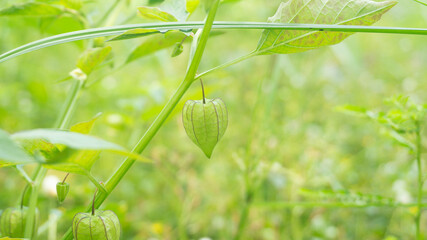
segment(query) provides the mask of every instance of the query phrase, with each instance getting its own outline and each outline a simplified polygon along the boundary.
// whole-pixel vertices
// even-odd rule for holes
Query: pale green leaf
[[[18,164],[34,162],[36,161],[28,155],[22,148],[15,143],[5,131],[1,130],[0,131],[0,167],[8,166]]]
[[[77,67],[81,69],[84,73],[89,74],[100,64],[105,60],[111,51],[111,47],[109,46],[105,46],[107,47],[93,48],[85,51],[79,58],[77,63]]]
[[[377,2],[368,0],[289,0],[288,2],[282,3],[274,16],[269,18],[269,22],[276,23],[292,23],[315,24],[354,25],[371,25],[379,20],[383,14],[398,3],[394,1]],[[299,30],[295,31],[279,30],[264,30],[256,50],[258,54],[274,54],[276,53],[285,54],[301,52],[339,43],[353,33]]]
[[[115,37],[108,40],[109,41],[123,40],[141,37],[151,35],[156,33],[160,33],[160,31],[153,29],[131,29],[133,30],[129,30]]]
[[[28,2],[30,3],[17,4],[6,8],[0,9],[0,16],[17,16],[40,17],[48,17],[60,15],[63,11],[61,8],[54,5],[46,4],[47,3],[33,2]]]
[[[93,127],[93,126],[95,122],[101,115],[101,113],[95,115],[91,120],[78,123],[72,126],[70,129],[71,132],[75,132],[83,134],[89,134],[89,133]]]
[[[168,48],[174,46],[176,42],[181,42],[186,36],[185,34],[179,31],[170,31],[164,34],[152,36],[148,38],[140,45],[136,49],[132,51],[127,60],[128,63],[144,56],[146,56],[163,49]],[[192,39],[189,36],[188,39]]]
[[[138,7],[138,11],[141,16],[145,18],[150,19],[158,20],[166,22],[174,22],[178,21],[173,15],[165,11],[162,11],[160,8],[156,7],[148,7],[144,6],[142,7]]]
[[[192,13],[196,10],[200,3],[200,0],[186,0],[186,11],[190,13]]]
[[[168,22],[174,22],[178,21],[181,22],[185,21],[188,17],[189,13],[186,8],[186,0],[166,0],[158,7],[139,7],[138,9],[139,13],[142,17],[150,19],[163,21]]]
[[[78,10],[82,8],[83,4],[82,0],[60,0],[60,3],[65,6],[72,9]]]
[[[125,151],[125,149],[118,145],[99,138],[78,133],[58,130],[50,129],[35,129],[16,133],[12,135],[12,138],[16,140],[44,140],[53,144],[62,144],[71,148],[81,150],[106,150]]]

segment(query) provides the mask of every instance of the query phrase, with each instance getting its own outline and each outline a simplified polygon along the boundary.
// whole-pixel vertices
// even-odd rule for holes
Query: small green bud
[[[171,56],[171,57],[175,57],[180,55],[183,51],[184,48],[183,47],[182,43],[176,43],[174,46]]]
[[[78,213],[74,216],[73,221],[73,235],[75,240],[119,240],[120,238],[121,228],[119,220],[115,213],[111,211],[103,211],[97,210],[93,215],[90,213]]]
[[[3,236],[5,236],[13,238],[23,238],[25,234],[25,227],[26,227],[28,207],[24,207],[20,208],[8,208],[5,210],[3,212],[0,219],[0,231]],[[37,223],[38,215],[38,211],[36,209],[36,219],[34,222],[35,226]]]
[[[68,183],[64,182],[58,182],[56,186],[58,202],[62,204],[66,197],[69,191],[70,185]]]
[[[182,114],[184,127],[187,134],[194,143],[199,146],[208,158],[210,158],[215,146],[224,134],[227,128],[228,122],[228,113],[224,102],[218,98],[213,99],[199,100],[198,101],[190,100],[185,103]]]

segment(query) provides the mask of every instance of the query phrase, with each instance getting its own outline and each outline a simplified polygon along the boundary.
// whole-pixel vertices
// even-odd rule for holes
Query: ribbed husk
[[[228,113],[224,102],[218,98],[213,99],[206,99],[205,103],[201,100],[193,101],[195,100],[190,100],[185,103],[182,113],[184,127],[187,134],[194,143],[199,146],[208,158],[210,158],[215,147],[218,142],[224,134],[227,128],[228,122]]]
[[[25,230],[27,219],[27,215],[28,207],[24,207],[20,208],[8,208],[5,210],[3,212],[0,219],[0,233],[4,236],[15,238],[23,238],[25,234]],[[39,214],[37,209],[36,211],[36,218],[34,224],[36,227],[38,220],[38,216]]]
[[[57,198],[60,204],[61,203],[65,200],[65,199],[69,191],[70,185],[68,183],[64,182],[58,182],[56,186],[57,194]]]
[[[73,235],[75,240],[119,240],[121,232],[119,219],[114,212],[110,211],[103,211],[97,210],[93,216],[91,213],[79,213],[74,216],[73,223]]]

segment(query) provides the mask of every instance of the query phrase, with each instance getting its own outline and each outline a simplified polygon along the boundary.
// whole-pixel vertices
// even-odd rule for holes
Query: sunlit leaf
[[[49,142],[53,144],[62,144],[69,147],[74,149],[85,150],[111,150],[124,151],[125,149],[118,145],[104,140],[99,138],[78,133],[58,130],[50,129],[33,129],[35,130],[30,130],[16,133],[12,135],[12,138],[16,140],[28,140],[41,139]]]
[[[141,37],[151,35],[156,33],[160,33],[160,31],[152,29],[131,29],[133,30],[129,30],[115,37],[108,40],[108,41],[112,41],[123,40]]]
[[[35,162],[35,160],[30,157],[22,148],[15,143],[5,131],[1,130],[0,131],[0,167],[8,166],[18,164],[24,163]]]
[[[196,10],[200,3],[200,0],[186,0],[186,11],[190,13],[192,13]]]
[[[174,46],[176,42],[181,42],[186,36],[185,34],[179,31],[171,31],[164,34],[152,36],[148,38],[140,45],[134,50],[132,52],[129,56],[127,60],[128,63],[137,59],[141,57],[146,56],[163,49]],[[192,37],[188,37],[189,40]]]
[[[185,21],[189,15],[189,13],[186,9],[186,0],[166,0],[158,7],[148,7],[144,6],[138,8],[139,14],[143,17],[148,19],[157,20],[168,22]]]
[[[63,11],[61,8],[54,5],[46,4],[47,3],[33,2],[28,2],[30,3],[19,4],[13,5],[9,7],[1,9],[0,10],[0,16],[18,16],[39,17],[48,17],[60,15]]]
[[[83,5],[82,0],[60,0],[60,3],[65,6],[69,8],[77,10],[81,9],[82,5]]]
[[[138,11],[141,16],[145,18],[150,19],[158,20],[166,22],[173,22],[178,21],[173,15],[165,11],[162,11],[160,8],[156,7],[148,7],[144,6],[142,7],[138,7]]]
[[[84,73],[89,74],[100,64],[105,60],[111,51],[112,48],[110,46],[106,46],[106,47],[97,48],[93,48],[85,51],[79,58],[77,63],[77,67],[81,69]]]
[[[275,15],[267,21],[274,23],[294,23],[317,24],[356,25],[371,25],[379,20],[383,14],[398,3],[395,1],[390,1],[378,2],[367,0],[291,0],[281,4]],[[353,33],[349,33],[318,31],[311,31],[299,30],[295,31],[277,30],[264,30],[256,51],[260,54],[270,54],[279,53],[284,54],[301,52],[325,46],[339,43]]]
[[[95,122],[101,115],[101,113],[99,113],[91,119],[91,120],[78,123],[72,126],[70,129],[71,132],[75,132],[85,134],[89,134],[89,133],[93,127],[93,126]]]

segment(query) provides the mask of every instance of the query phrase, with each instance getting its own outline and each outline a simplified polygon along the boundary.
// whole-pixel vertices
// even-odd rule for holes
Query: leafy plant
[[[101,223],[106,212],[96,212],[116,187],[136,161],[152,162],[140,155],[147,147],[189,89],[195,81],[211,73],[255,56],[298,53],[340,43],[352,34],[358,32],[427,35],[427,29],[380,27],[370,27],[395,5],[396,1],[344,0],[290,0],[280,5],[275,15],[270,18],[267,23],[214,22],[221,1],[165,0],[158,6],[141,6],[137,8],[139,16],[145,19],[162,22],[128,25],[108,26],[115,22],[117,6],[126,1],[117,1],[95,22],[84,13],[84,1],[61,1],[29,2],[10,6],[0,10],[0,17],[20,16],[42,18],[69,15],[86,29],[52,36],[24,45],[0,55],[0,62],[43,48],[63,43],[96,38],[89,42],[77,61],[76,67],[65,80],[72,80],[72,86],[56,123],[52,129],[34,129],[11,134],[0,129],[0,167],[16,168],[28,181],[29,191],[27,217],[23,231],[25,238],[36,239],[35,219],[40,186],[49,169],[86,176],[99,190],[87,210],[93,213],[82,213],[76,220],[91,227],[92,216],[96,215],[97,235],[111,230]],[[94,78],[98,70],[111,74],[137,59],[174,46],[173,58],[183,52],[183,43],[191,43],[186,73],[179,86],[153,122],[131,151],[109,141],[88,135],[98,116],[90,120],[69,127],[79,97],[85,89],[103,78]],[[415,153],[417,159],[419,192],[417,204],[418,210],[416,217],[417,238],[421,239],[420,219],[423,205],[422,198],[421,139],[421,125],[424,114],[424,107],[409,103],[408,99],[400,97],[390,101],[397,107],[386,113],[373,113],[360,107],[344,106],[342,110],[373,119],[387,128],[389,136]],[[191,139],[210,157],[216,144],[224,134],[228,117],[224,112],[214,114],[217,108],[225,109],[223,102],[217,99],[211,100],[203,98],[203,102],[194,102],[183,109],[184,125]],[[212,29],[263,29],[261,37],[254,51],[229,62],[217,66],[198,74],[208,40],[214,36]],[[261,163],[251,160],[255,155],[250,147],[255,137],[252,131],[249,136],[241,167],[244,180],[244,198],[234,239],[242,239],[254,199],[266,172],[260,171]],[[342,205],[366,207],[373,205],[396,206],[394,200],[383,197],[347,192],[331,192],[323,191],[320,195],[338,199]],[[103,151],[112,152],[127,157],[103,185],[91,173],[91,169]],[[142,42],[131,51],[122,65],[110,69],[109,59],[113,58],[111,42],[143,38]],[[187,22],[200,6],[208,13],[203,22]],[[38,164],[31,179],[22,168],[22,164]],[[80,230],[87,235],[87,228],[83,229],[74,221],[74,236],[80,236]],[[73,239],[73,231],[70,227],[62,239]],[[186,110],[196,108],[195,117]],[[110,232],[117,240],[120,233]],[[264,95],[259,91],[258,99]],[[114,218],[112,224],[119,221]],[[200,136],[206,141],[199,141]]]

